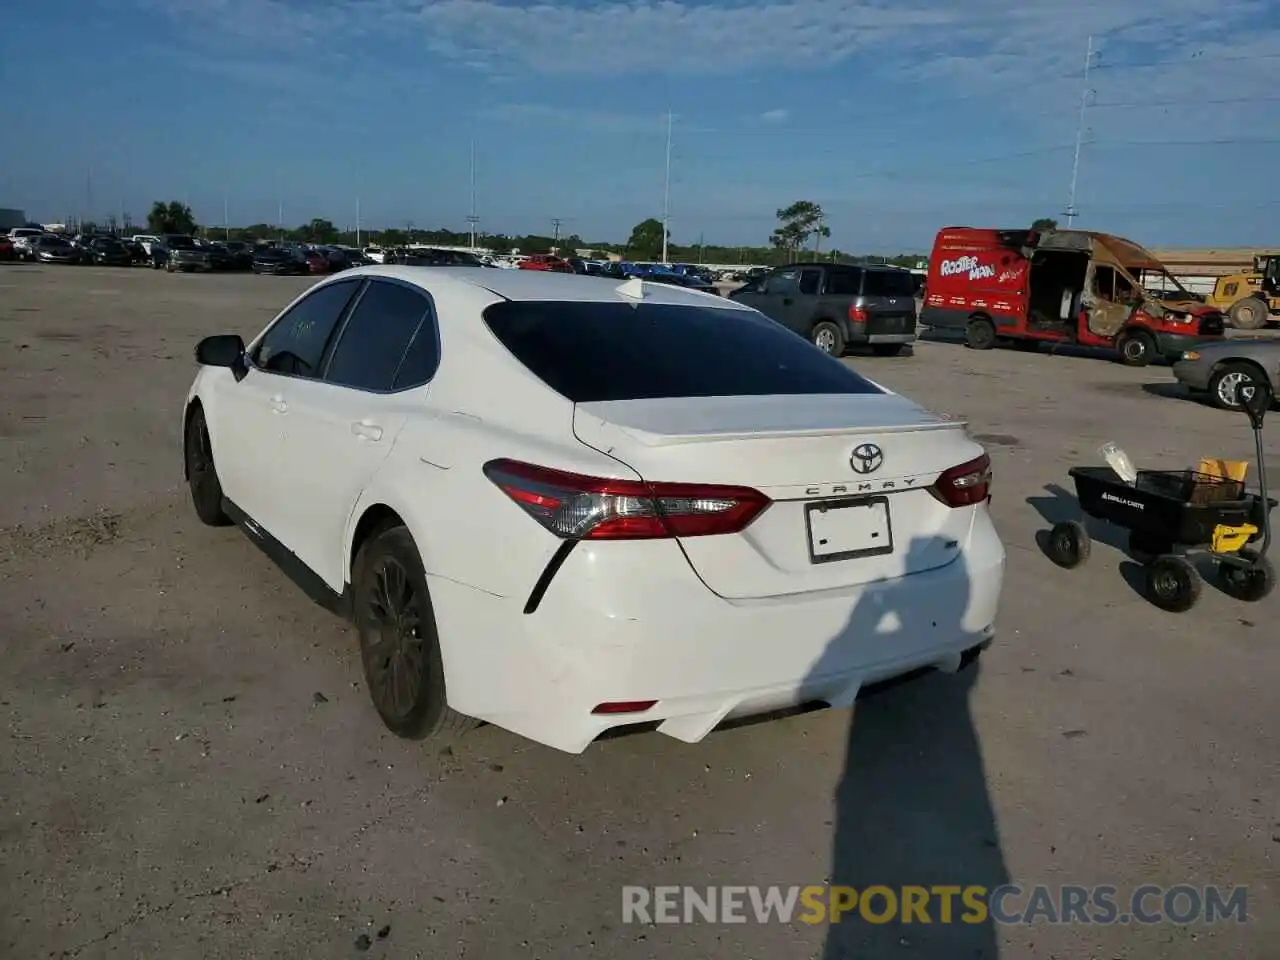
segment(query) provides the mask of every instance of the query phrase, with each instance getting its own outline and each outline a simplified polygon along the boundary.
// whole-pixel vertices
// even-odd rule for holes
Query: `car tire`
[[[477,722],[448,707],[440,646],[424,568],[412,536],[404,525],[393,525],[373,534],[361,548],[354,564],[352,591],[352,616],[359,639],[361,659],[369,695],[384,725],[394,734],[405,739],[447,741],[475,726]]]
[[[874,355],[882,357],[892,357],[901,355],[904,350],[905,344],[872,344],[872,351]]]
[[[995,326],[989,319],[981,318],[970,319],[965,329],[965,343],[968,348],[978,350],[990,350],[997,344],[997,335]]]
[[[1269,319],[1269,311],[1268,304],[1259,297],[1250,296],[1242,298],[1232,305],[1228,312],[1229,320],[1232,327],[1242,330],[1256,330],[1265,327]]]
[[[845,353],[845,345],[844,338],[838,327],[832,321],[821,321],[814,326],[810,335],[811,342],[825,353],[838,358]]]
[[[1148,365],[1155,359],[1156,347],[1154,338],[1144,330],[1130,330],[1121,334],[1116,343],[1116,347],[1120,354],[1121,361],[1124,365],[1132,367],[1144,367]]]
[[[224,496],[217,473],[206,421],[201,407],[197,406],[188,419],[184,439],[185,470],[195,512],[203,524],[214,527],[231,525],[232,521],[224,511]]]
[[[1213,373],[1208,384],[1208,395],[1211,403],[1220,409],[1238,411],[1242,409],[1241,404],[1235,399],[1237,390],[1258,381],[1262,372],[1254,365],[1246,362],[1234,361],[1220,365]]]

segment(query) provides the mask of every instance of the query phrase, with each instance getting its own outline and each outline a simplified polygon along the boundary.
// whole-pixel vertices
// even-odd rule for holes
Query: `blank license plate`
[[[888,499],[884,497],[837,501],[829,501],[807,505],[806,510],[810,557],[812,562],[820,563],[893,553],[893,544]]]

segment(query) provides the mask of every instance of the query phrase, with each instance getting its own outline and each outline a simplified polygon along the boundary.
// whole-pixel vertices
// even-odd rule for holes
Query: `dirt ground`
[[[847,361],[932,408],[966,416],[995,459],[994,515],[1010,555],[998,640],[977,668],[886,690],[856,707],[719,732],[694,747],[651,734],[604,741],[573,758],[484,727],[447,752],[387,735],[366,700],[353,638],[343,624],[312,604],[239,532],[200,527],[182,485],[179,420],[198,336],[221,331],[254,335],[306,280],[0,265],[0,718],[0,957],[391,957],[826,958],[1280,958],[1280,746],[1280,596],[1245,607],[1206,584],[1201,605],[1186,615],[1163,614],[1135,594],[1137,567],[1105,540],[1079,571],[1054,568],[1036,547],[1036,531],[1074,511],[1065,471],[1116,439],[1140,465],[1188,466],[1202,455],[1253,458],[1246,420],[1181,398],[1166,367],[1132,370],[1094,357],[968,351],[953,343],[921,342],[911,357]],[[1208,925],[967,925],[623,924],[622,885],[819,884],[1111,884],[1122,899],[1139,884],[1248,885],[1248,922]],[[1280,412],[1268,429],[1273,459]]]

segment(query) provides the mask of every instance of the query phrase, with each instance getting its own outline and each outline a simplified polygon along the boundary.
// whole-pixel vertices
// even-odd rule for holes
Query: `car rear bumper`
[[[917,324],[914,316],[873,318],[865,323],[848,323],[849,334],[846,338],[847,343],[856,344],[911,343],[917,339]]]
[[[665,541],[577,545],[551,583],[540,605],[530,614],[523,613],[526,597],[500,598],[443,577],[429,577],[441,640],[449,702],[455,709],[566,752],[579,753],[608,729],[644,723],[689,744],[698,742],[723,721],[816,702],[834,706],[851,705],[861,687],[923,668],[958,669],[964,652],[991,643],[1004,575],[1005,551],[985,510],[976,511],[968,541],[951,564],[924,573],[823,593],[732,602],[712,594],[694,574],[676,543]],[[658,703],[644,712],[600,715],[592,712],[599,704],[652,700]]]

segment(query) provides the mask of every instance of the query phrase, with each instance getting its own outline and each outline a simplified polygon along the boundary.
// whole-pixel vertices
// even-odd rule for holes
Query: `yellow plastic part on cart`
[[[1231,480],[1243,483],[1246,477],[1249,464],[1245,461],[1234,461],[1211,458],[1205,458],[1200,460],[1197,470],[1199,473]]]
[[[1214,553],[1224,554],[1237,553],[1254,536],[1260,531],[1254,524],[1243,524],[1238,526],[1219,525],[1215,527],[1211,544],[1211,548]]]

